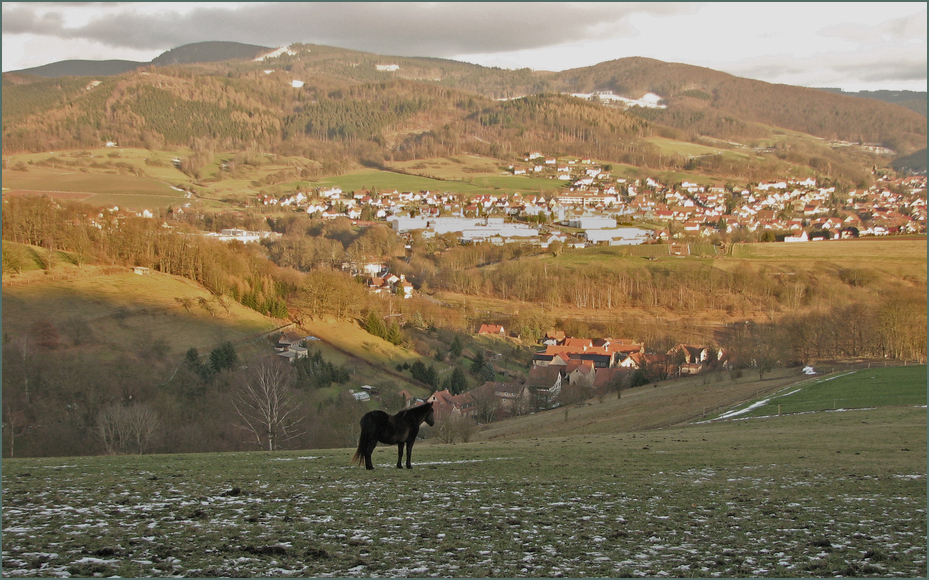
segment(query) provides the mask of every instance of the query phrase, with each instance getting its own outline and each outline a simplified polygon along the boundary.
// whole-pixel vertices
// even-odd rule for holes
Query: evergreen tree
[[[471,365],[470,368],[471,373],[477,376],[481,376],[482,370],[485,365],[485,360],[483,352],[478,352],[475,356]]]
[[[215,372],[221,372],[222,370],[234,368],[238,362],[238,356],[231,342],[226,341],[221,345],[210,352],[210,365]]]
[[[462,354],[463,350],[463,346],[460,337],[456,335],[450,347],[449,352],[453,359],[459,358]]]
[[[403,343],[403,336],[400,329],[399,324],[395,321],[393,321],[388,329],[385,337],[387,341],[395,345],[399,345]]]
[[[449,390],[453,395],[459,395],[467,389],[467,379],[460,367],[456,367],[447,382],[447,386],[445,388]]]
[[[383,319],[375,312],[370,310],[364,322],[364,327],[367,332],[377,337],[386,339],[387,331]]]
[[[185,358],[185,362],[191,370],[199,371],[201,364],[199,358],[199,354],[197,348],[191,347],[186,353]]]

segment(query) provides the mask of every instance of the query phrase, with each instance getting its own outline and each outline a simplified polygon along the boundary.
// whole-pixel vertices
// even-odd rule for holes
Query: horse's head
[[[425,422],[430,426],[434,426],[435,420],[433,407],[433,403],[429,402],[424,405],[428,407],[428,411],[425,417]]]

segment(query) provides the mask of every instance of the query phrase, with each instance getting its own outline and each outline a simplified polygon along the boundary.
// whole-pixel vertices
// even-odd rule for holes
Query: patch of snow
[[[253,60],[253,62],[258,62],[269,59],[284,55],[285,54],[292,55],[296,55],[296,53],[287,47],[281,47],[273,51],[264,55],[258,57]]]
[[[719,420],[728,419],[740,415],[747,413],[755,409],[765,405],[771,400],[769,399],[763,399],[752,404],[745,408],[740,410],[730,411],[719,416],[718,418]]]

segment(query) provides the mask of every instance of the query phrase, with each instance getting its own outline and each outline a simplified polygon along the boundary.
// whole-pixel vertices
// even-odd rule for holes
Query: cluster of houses
[[[915,176],[899,179],[882,178],[867,190],[836,191],[835,187],[823,187],[814,178],[771,181],[740,187],[700,184],[687,181],[667,185],[654,178],[630,180],[615,176],[591,159],[561,159],[534,152],[525,157],[526,165],[512,165],[508,171],[515,175],[532,175],[561,181],[564,185],[556,192],[541,194],[483,195],[468,197],[454,193],[429,191],[403,192],[392,190],[343,192],[340,187],[326,187],[311,193],[298,192],[280,199],[261,195],[259,204],[291,207],[324,218],[339,217],[386,221],[400,234],[418,230],[427,236],[458,232],[462,242],[524,242],[547,246],[551,235],[566,235],[556,230],[549,235],[530,225],[541,220],[576,229],[565,241],[578,244],[639,244],[666,238],[697,238],[737,232],[770,231],[786,241],[926,232],[926,176]],[[647,228],[618,228],[616,223],[651,225]]]
[[[414,291],[414,286],[408,281],[407,281],[404,274],[396,275],[388,272],[384,272],[379,275],[372,276],[367,279],[367,286],[370,293],[375,294],[390,294],[398,296],[404,299],[412,298]]]
[[[440,415],[455,413],[474,417],[479,421],[487,419],[487,408],[493,409],[495,417],[521,414],[534,409],[546,409],[555,405],[564,387],[568,385],[588,389],[591,393],[618,389],[629,384],[632,375],[641,370],[652,380],[662,377],[698,374],[711,364],[726,365],[723,351],[711,347],[680,344],[663,354],[646,353],[643,344],[627,339],[587,339],[567,337],[563,331],[549,331],[543,341],[544,349],[535,353],[526,379],[520,383],[489,381],[476,388],[456,395],[446,390],[434,392],[428,399]],[[478,334],[506,337],[505,329],[498,325],[483,324]]]

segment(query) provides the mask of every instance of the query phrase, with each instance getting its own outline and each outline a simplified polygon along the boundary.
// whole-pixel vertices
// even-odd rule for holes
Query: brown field
[[[46,196],[57,199],[84,201],[97,194],[90,192],[52,191],[50,190],[33,190],[14,189],[3,192],[4,196],[18,197],[31,196]]]

